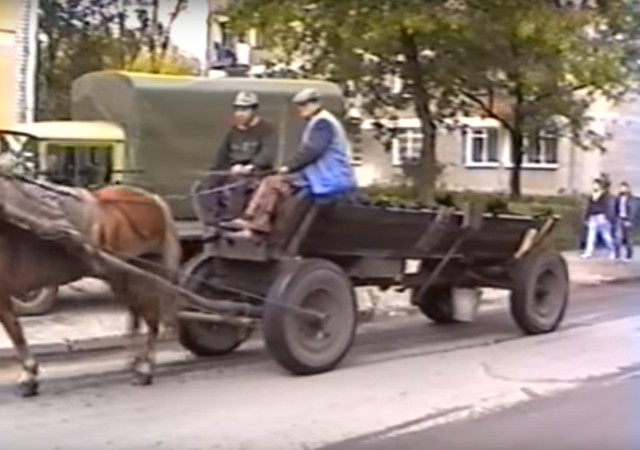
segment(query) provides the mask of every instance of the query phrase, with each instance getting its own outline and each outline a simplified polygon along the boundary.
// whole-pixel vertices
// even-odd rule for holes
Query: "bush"
[[[448,206],[460,209],[469,203],[476,203],[483,204],[486,210],[493,213],[507,213],[531,216],[548,216],[555,215],[561,218],[552,236],[553,244],[560,250],[578,249],[580,242],[580,238],[583,233],[584,198],[574,196],[524,196],[516,201],[512,200],[505,194],[493,194],[467,191],[463,192],[441,191],[436,194],[436,206]],[[392,186],[373,186],[365,189],[368,199],[375,205],[395,207],[407,207],[412,208],[433,206],[435,205],[422,205],[417,202],[412,187],[407,185],[396,185]]]

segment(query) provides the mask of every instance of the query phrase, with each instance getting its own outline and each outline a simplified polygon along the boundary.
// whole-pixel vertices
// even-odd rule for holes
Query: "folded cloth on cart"
[[[32,233],[41,239],[56,241],[71,251],[86,253],[86,230],[81,230],[78,224],[82,223],[82,215],[85,208],[80,194],[71,189],[45,182],[30,180],[19,177],[0,174],[0,222],[12,225]]]

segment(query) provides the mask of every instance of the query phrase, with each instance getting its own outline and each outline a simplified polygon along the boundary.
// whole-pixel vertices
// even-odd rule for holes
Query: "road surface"
[[[441,430],[443,440],[449,428],[478,417],[495,417],[496,412],[519,405],[532,405],[541,398],[562,398],[563,393],[575,389],[588,389],[633,376],[640,365],[640,352],[637,344],[640,333],[640,301],[637,284],[583,289],[575,293],[563,330],[555,334],[523,338],[505,310],[482,314],[476,323],[449,327],[431,325],[420,317],[391,319],[362,327],[351,355],[339,370],[315,377],[292,377],[282,372],[268,357],[258,339],[233,355],[219,360],[195,361],[173,346],[163,349],[157,382],[150,388],[131,387],[123,369],[124,354],[88,355],[78,359],[44,361],[42,396],[27,400],[14,397],[12,382],[16,374],[15,367],[0,367],[0,448],[13,450],[138,449],[226,449],[275,450],[329,448],[358,448],[364,445],[377,445]],[[536,416],[526,425],[510,422],[512,439],[527,436],[537,440],[545,423],[543,416]],[[585,424],[564,430],[565,435],[578,435],[598,422],[598,413],[584,418]],[[465,447],[444,439],[442,446],[422,445],[431,450],[447,450]],[[563,450],[576,447],[541,446],[535,447]],[[617,417],[625,418],[627,413],[621,410]],[[605,406],[600,415],[609,413]]]
[[[634,377],[593,385],[588,385],[553,397],[533,400],[494,414],[490,414],[474,420],[467,420],[387,439],[360,439],[325,448],[325,450],[419,450],[429,449],[440,450],[537,450],[543,449],[564,450],[630,450],[640,448],[640,430],[638,423],[640,408],[640,378]]]

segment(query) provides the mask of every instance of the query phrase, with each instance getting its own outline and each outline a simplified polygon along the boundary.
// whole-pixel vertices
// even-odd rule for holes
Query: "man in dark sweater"
[[[241,212],[244,201],[255,188],[256,184],[249,174],[272,169],[278,145],[275,127],[258,114],[259,101],[257,95],[251,92],[239,92],[234,101],[234,124],[228,132],[221,146],[216,153],[211,169],[213,172],[199,188],[202,193],[198,198],[202,217],[207,225],[214,225],[223,220],[229,220],[235,217]],[[217,190],[227,185],[228,189]]]
[[[613,236],[613,223],[615,218],[613,201],[605,188],[604,183],[598,179],[593,182],[592,194],[589,199],[586,215],[587,235],[585,248],[582,257],[587,258],[592,257],[594,252],[597,240],[601,238],[610,253],[611,260],[616,258],[616,251]]]

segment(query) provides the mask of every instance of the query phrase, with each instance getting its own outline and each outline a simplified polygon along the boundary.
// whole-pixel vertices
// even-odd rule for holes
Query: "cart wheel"
[[[59,288],[56,285],[34,290],[20,296],[16,296],[12,297],[14,311],[21,316],[34,316],[47,314],[52,310],[57,300]]]
[[[513,286],[510,297],[511,313],[518,326],[527,334],[535,335],[555,331],[562,321],[567,307],[569,295],[569,277],[566,261],[559,253],[551,251],[541,251],[525,257],[516,264],[512,277]]]
[[[181,344],[194,355],[201,357],[223,356],[234,351],[251,336],[251,329],[241,328],[226,324],[215,324],[190,320],[180,320],[178,337]],[[215,299],[218,294],[214,288],[207,284],[207,280],[213,277],[215,264],[215,259],[208,255],[201,254],[193,258],[185,265],[181,282],[182,287],[203,297]]]
[[[454,317],[454,311],[452,295],[450,286],[440,286],[429,289],[421,301],[415,302],[421,312],[429,319],[438,324],[453,324],[458,322]]]
[[[280,273],[270,289],[264,307],[263,327],[266,345],[271,354],[282,367],[297,375],[309,375],[329,371],[335,368],[346,355],[353,342],[357,323],[357,309],[354,292],[350,281],[341,268],[328,261],[311,259],[298,261]],[[322,319],[301,314],[304,309],[325,315]]]

